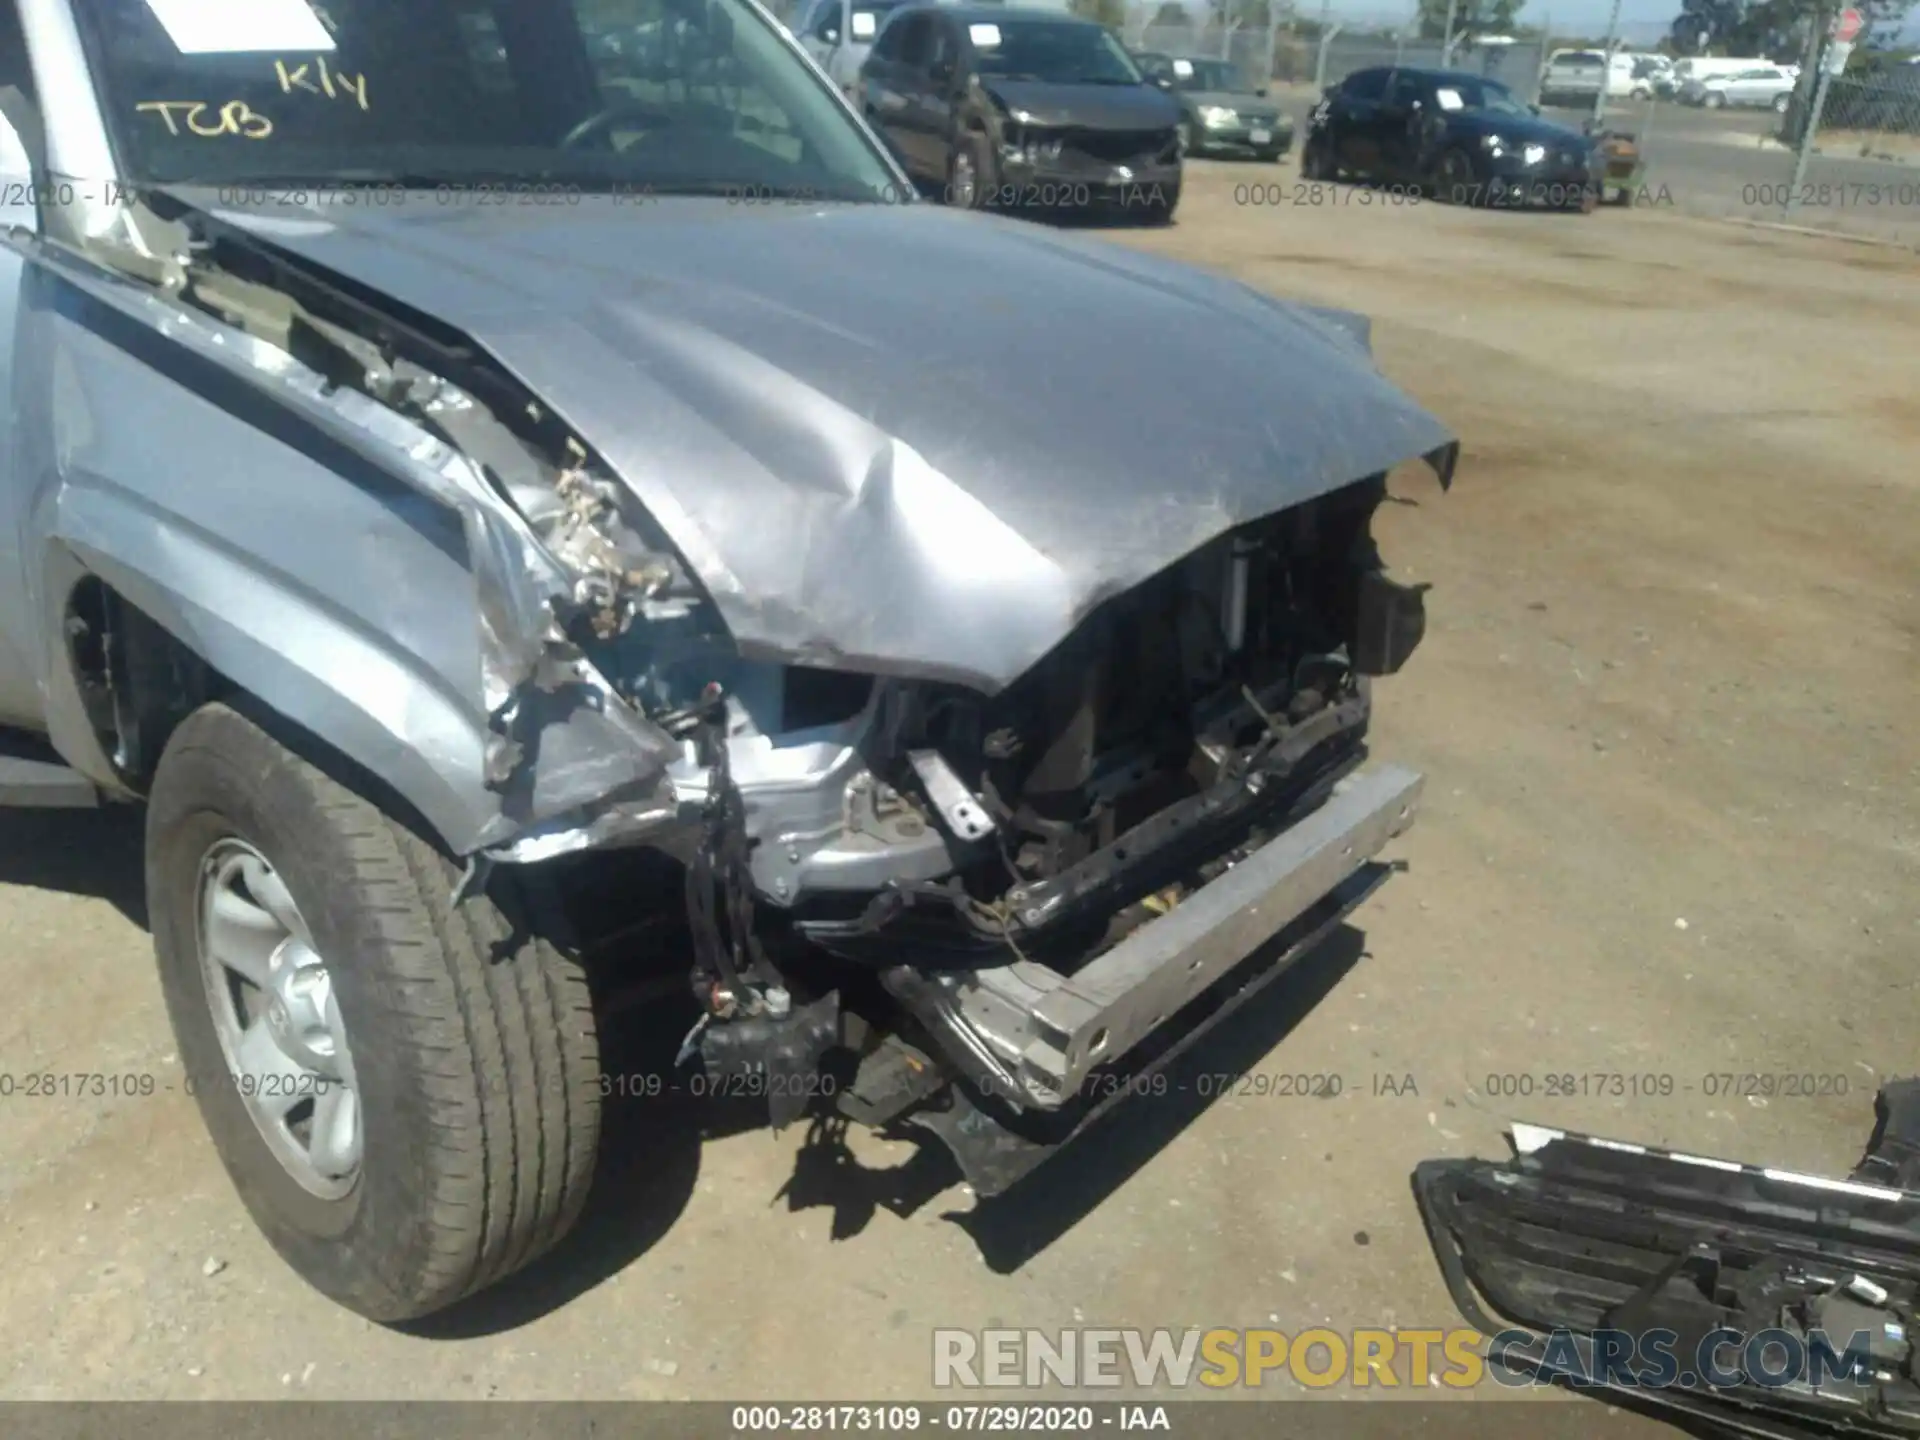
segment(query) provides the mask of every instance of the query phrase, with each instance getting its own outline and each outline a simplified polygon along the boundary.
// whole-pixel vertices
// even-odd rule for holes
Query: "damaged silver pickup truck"
[[[750,0],[0,0],[0,436],[0,720],[56,752],[0,767],[6,803],[144,802],[149,911],[169,1013],[210,1134],[246,1205],[280,1253],[322,1292],[381,1321],[423,1315],[516,1271],[568,1231],[591,1182],[602,1096],[595,1020],[568,895],[583,866],[635,912],[674,912],[685,943],[632,942],[626,966],[674,973],[697,1006],[680,1063],[751,1080],[783,1124],[831,1054],[854,1067],[836,1102],[853,1119],[936,1131],[983,1194],[997,1191],[1087,1123],[1116,1087],[1194,1041],[1214,1014],[1357,904],[1418,802],[1418,775],[1364,763],[1370,677],[1397,670],[1424,631],[1423,594],[1386,574],[1368,529],[1392,466],[1423,458],[1448,481],[1455,442],[1376,371],[1361,318],[1277,302],[1230,281],[1101,242],[928,205],[822,74]],[[644,861],[673,874],[672,891],[639,883]]]

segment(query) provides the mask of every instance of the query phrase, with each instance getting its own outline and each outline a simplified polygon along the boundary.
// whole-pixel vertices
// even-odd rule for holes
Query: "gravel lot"
[[[1406,1188],[1411,1166],[1430,1155],[1501,1152],[1501,1124],[1513,1115],[1707,1153],[1844,1172],[1865,1140],[1876,1081],[1914,1063],[1920,859],[1920,614],[1914,557],[1920,554],[1920,278],[1911,255],[1642,211],[1565,216],[1486,214],[1339,192],[1344,204],[1235,204],[1236,187],[1293,169],[1197,164],[1177,226],[1097,237],[1220,265],[1263,289],[1371,313],[1383,368],[1458,429],[1466,452],[1453,494],[1409,471],[1383,517],[1386,554],[1434,588],[1429,639],[1405,675],[1379,685],[1375,751],[1429,773],[1425,818],[1394,850],[1409,866],[1290,982],[1222,1035],[1205,1068],[1341,1075],[1341,1098],[1136,1102],[1108,1130],[995,1207],[977,1206],[937,1150],[746,1127],[713,1109],[640,1102],[616,1108],[592,1214],[576,1241],[531,1276],[416,1334],[384,1332],[325,1304],[282,1267],[245,1220],[182,1093],[141,924],[136,816],[0,816],[0,1071],[149,1072],[161,1086],[151,1098],[0,1100],[0,1397],[900,1397],[929,1393],[932,1326],[1456,1324]],[[1755,1104],[1705,1095],[1703,1077],[1722,1072],[1843,1076],[1849,1096]],[[1668,1098],[1546,1097],[1546,1075],[1673,1076]],[[1373,1075],[1412,1076],[1418,1094],[1375,1095]]]

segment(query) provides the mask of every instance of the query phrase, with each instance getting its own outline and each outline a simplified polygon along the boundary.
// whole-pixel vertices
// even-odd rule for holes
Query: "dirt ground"
[[[650,1101],[616,1107],[593,1211],[575,1242],[529,1277],[418,1333],[384,1332],[328,1305],[286,1271],[246,1222],[183,1095],[139,917],[137,826],[132,816],[0,816],[0,1070],[154,1074],[152,1097],[0,1101],[0,1397],[899,1397],[931,1394],[931,1326],[1448,1326],[1456,1323],[1407,1191],[1410,1168],[1433,1155],[1502,1153],[1502,1122],[1517,1117],[1778,1165],[1844,1173],[1866,1138],[1876,1082],[1915,1065],[1920,907],[1920,602],[1915,592],[1920,540],[1920,274],[1912,255],[1648,212],[1536,217],[1373,202],[1236,204],[1236,186],[1272,179],[1292,194],[1293,169],[1198,165],[1175,228],[1097,237],[1218,265],[1271,292],[1368,312],[1383,368],[1456,428],[1466,452],[1451,495],[1409,470],[1381,524],[1387,556],[1433,589],[1429,638],[1405,674],[1377,687],[1376,751],[1429,774],[1425,817],[1393,851],[1409,866],[1274,997],[1227,1027],[1205,1068],[1341,1075],[1341,1098],[1135,1102],[1108,1131],[993,1208],[976,1204],[940,1154],[853,1136],[849,1153],[795,1128],[778,1136]],[[1709,1094],[1712,1074],[1838,1076],[1848,1095],[1754,1103]],[[1672,1076],[1669,1097],[1546,1096],[1547,1076]],[[1412,1077],[1417,1093],[1376,1095],[1373,1076]]]

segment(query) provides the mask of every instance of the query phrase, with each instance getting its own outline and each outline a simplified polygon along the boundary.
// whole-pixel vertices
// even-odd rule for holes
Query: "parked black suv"
[[[1547,120],[1496,80],[1465,72],[1381,67],[1357,71],[1329,90],[1311,114],[1301,153],[1301,174],[1308,180],[1331,180],[1340,176],[1405,185],[1456,203],[1510,206],[1542,205],[1593,210],[1599,197],[1606,164],[1593,136]]]
[[[941,189],[948,204],[981,209],[1072,209],[1119,205],[1154,223],[1171,218],[1180,190],[1179,104],[1147,81],[1119,41],[1100,24],[1060,12],[993,5],[913,4],[895,11],[883,25],[860,75],[861,108],[917,182]]]

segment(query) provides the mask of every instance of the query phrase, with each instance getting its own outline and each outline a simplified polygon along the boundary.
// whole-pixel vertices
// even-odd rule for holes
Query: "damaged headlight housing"
[[[1058,138],[1033,137],[1024,140],[1017,134],[1001,147],[1003,157],[1012,163],[1038,164],[1057,161],[1061,155],[1064,143]]]

